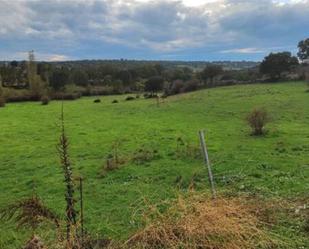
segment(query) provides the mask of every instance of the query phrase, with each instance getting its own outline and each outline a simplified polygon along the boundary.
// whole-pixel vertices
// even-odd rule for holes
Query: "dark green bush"
[[[41,104],[44,105],[48,105],[50,101],[50,98],[46,95],[45,95],[41,97]]]
[[[125,97],[127,98],[124,100],[129,101],[136,99],[132,96],[127,96],[129,97]]]
[[[56,100],[75,100],[81,97],[81,93],[66,93],[60,92],[56,92],[52,94],[52,98]]]

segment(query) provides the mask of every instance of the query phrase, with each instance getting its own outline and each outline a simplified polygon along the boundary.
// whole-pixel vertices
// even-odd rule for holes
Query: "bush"
[[[187,81],[184,85],[183,89],[181,90],[184,92],[189,92],[198,90],[199,86],[199,82],[196,80],[189,80],[191,81]]]
[[[33,96],[31,92],[28,90],[24,89],[20,89],[6,88],[3,94],[6,100],[6,102],[13,102],[30,101],[34,101],[38,100],[37,97]]]
[[[168,85],[166,89],[165,90],[166,95],[173,95],[178,94],[183,92],[184,84],[185,83],[181,80],[176,80],[174,81]]]
[[[129,101],[136,99],[132,96],[127,96],[129,97],[125,97],[127,98],[124,100]]]
[[[53,99],[60,100],[75,100],[81,97],[81,94],[79,93],[67,93],[59,92],[55,92],[52,96]]]
[[[113,100],[112,103],[118,103],[118,100]]]
[[[265,131],[264,130],[265,125],[269,122],[270,118],[268,113],[265,109],[261,108],[260,109],[256,108],[249,113],[247,117],[247,121],[249,125],[252,129],[252,135],[263,135]]]
[[[200,84],[198,80],[193,79],[185,82],[181,80],[176,80],[166,85],[165,89],[164,90],[164,95],[167,96],[174,95],[187,92],[195,91],[199,89],[200,88]]]
[[[48,105],[50,101],[49,97],[45,95],[41,97],[41,104],[44,105]]]
[[[159,158],[159,156],[158,151],[154,149],[142,148],[135,151],[135,152],[132,159],[134,163],[139,164],[143,164],[149,162],[158,158]]]
[[[5,107],[6,102],[4,97],[0,96],[0,108],[3,107]]]
[[[100,99],[96,99],[92,102],[96,103],[100,103],[102,101]]]

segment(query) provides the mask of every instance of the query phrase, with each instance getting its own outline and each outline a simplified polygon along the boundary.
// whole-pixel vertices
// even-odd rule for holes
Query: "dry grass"
[[[283,248],[278,246],[279,241],[273,238],[262,229],[262,222],[255,216],[253,211],[249,205],[244,204],[243,200],[239,198],[226,199],[220,198],[214,201],[204,195],[193,194],[188,197],[179,197],[177,201],[166,211],[162,213],[156,208],[152,209],[151,213],[145,214],[146,220],[155,213],[156,218],[147,221],[146,227],[135,234],[125,243],[124,248],[160,248],[207,249],[242,249],[265,248]]]
[[[44,205],[40,198],[36,196],[32,196],[32,197],[21,200],[16,202],[9,205],[5,208],[0,211],[0,220],[3,221],[14,220],[18,228],[23,227],[30,228],[34,230],[45,220],[51,221],[59,229],[59,218],[54,212]]]

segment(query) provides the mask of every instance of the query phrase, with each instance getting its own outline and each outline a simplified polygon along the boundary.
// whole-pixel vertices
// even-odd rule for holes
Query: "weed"
[[[246,117],[248,123],[252,130],[252,135],[257,135],[255,136],[263,135],[265,131],[264,128],[266,124],[270,121],[270,118],[268,112],[263,108],[257,109],[259,108],[255,108],[248,114],[247,119]]]

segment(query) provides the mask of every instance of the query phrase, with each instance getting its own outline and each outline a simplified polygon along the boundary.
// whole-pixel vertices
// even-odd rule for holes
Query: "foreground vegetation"
[[[290,215],[281,215],[269,228],[291,242],[295,248],[300,248],[308,243],[303,215],[306,210],[298,207],[308,204],[309,150],[309,101],[305,83],[293,82],[267,85],[260,84],[218,88],[169,97],[158,105],[155,99],[136,99],[125,101],[126,96],[115,96],[101,97],[101,102],[93,103],[94,98],[85,98],[75,101],[64,103],[66,132],[70,140],[70,151],[75,174],[84,176],[85,227],[93,234],[97,234],[119,240],[124,240],[143,226],[140,215],[146,206],[172,199],[180,192],[184,192],[193,187],[198,191],[208,191],[207,176],[200,154],[197,131],[204,128],[207,132],[207,140],[217,188],[224,195],[247,195],[269,200],[276,199],[283,199],[289,203],[286,207]],[[0,207],[4,207],[13,202],[36,193],[43,198],[45,204],[53,210],[63,212],[65,204],[63,195],[64,191],[63,179],[56,148],[57,139],[60,132],[59,121],[61,103],[53,100],[49,105],[43,106],[34,102],[11,104],[0,110],[0,158],[1,164],[0,169]],[[30,237],[31,233],[26,228],[18,232],[12,222],[1,223],[0,248],[16,248]],[[271,117],[271,121],[266,127],[266,135],[261,137],[250,136],[251,130],[245,120],[249,112],[255,107],[265,107]],[[114,158],[116,153],[119,161],[116,167],[107,166],[107,159]],[[48,237],[49,226],[39,228]],[[119,103],[112,103],[116,98]]]

